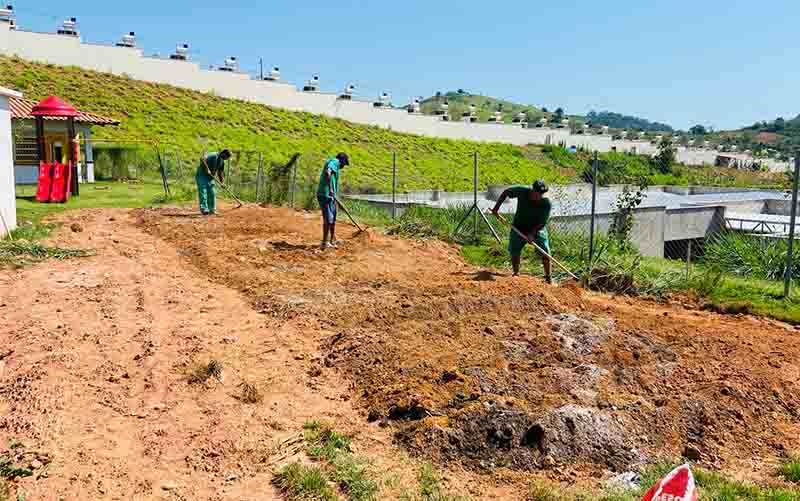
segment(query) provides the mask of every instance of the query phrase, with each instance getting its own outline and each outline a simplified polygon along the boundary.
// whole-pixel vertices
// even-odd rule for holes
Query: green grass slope
[[[558,166],[535,147],[522,148],[511,145],[440,139],[405,134],[308,113],[292,112],[165,85],[154,84],[77,68],[35,63],[16,58],[0,57],[0,85],[20,90],[30,99],[41,99],[51,94],[60,96],[81,109],[118,118],[123,123],[118,127],[95,128],[95,137],[115,141],[141,140],[174,144],[183,159],[194,165],[207,144],[208,149],[256,150],[264,153],[266,162],[285,163],[295,153],[303,154],[305,168],[317,169],[324,158],[342,150],[350,153],[354,164],[345,177],[346,186],[354,191],[387,190],[391,187],[392,152],[397,153],[400,189],[406,190],[438,187],[449,190],[469,190],[472,186],[472,155],[477,151],[482,160],[481,186],[494,183],[527,182],[535,178],[560,179]],[[246,168],[254,169],[257,164],[251,161]]]

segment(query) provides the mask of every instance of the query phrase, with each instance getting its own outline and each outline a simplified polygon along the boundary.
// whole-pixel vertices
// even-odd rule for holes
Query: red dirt
[[[379,469],[412,475],[403,451],[441,461],[452,489],[483,499],[520,497],[530,476],[540,472],[565,482],[597,479],[647,460],[698,452],[700,464],[763,479],[780,456],[800,447],[800,335],[782,323],[748,317],[733,317],[593,293],[483,272],[463,263],[455,249],[438,242],[415,242],[341,228],[344,245],[337,251],[319,252],[317,215],[248,206],[211,219],[165,217],[161,211],[94,210],[71,214],[66,223],[81,222],[84,232],[61,231],[56,239],[61,245],[96,248],[97,257],[45,264],[0,274],[3,351],[14,350],[0,365],[0,441],[17,440],[54,458],[46,478],[22,480],[30,499],[148,499],[162,496],[174,499],[272,499],[271,470],[287,455],[273,446],[298,432],[306,419],[330,419],[355,435],[359,449],[376,458]],[[186,368],[213,357],[225,362],[224,379],[201,388],[187,383]],[[235,398],[239,383],[254,382],[266,395],[263,403],[247,406]],[[175,490],[163,491],[164,482],[178,484]]]

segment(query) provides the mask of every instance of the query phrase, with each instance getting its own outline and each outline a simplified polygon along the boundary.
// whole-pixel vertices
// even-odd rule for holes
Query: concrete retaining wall
[[[670,209],[665,211],[664,235],[662,239],[666,242],[691,239],[704,238],[724,228],[725,207],[704,207],[702,208],[692,208]]]

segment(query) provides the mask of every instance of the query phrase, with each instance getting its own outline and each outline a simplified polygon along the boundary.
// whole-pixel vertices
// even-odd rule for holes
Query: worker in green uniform
[[[323,237],[321,246],[322,250],[329,248],[337,248],[337,243],[335,236],[335,229],[337,214],[337,206],[336,197],[338,193],[339,180],[341,169],[349,165],[349,158],[347,154],[343,153],[339,153],[336,157],[327,161],[321,171],[317,194],[318,201],[322,212],[323,226]]]
[[[215,178],[219,179],[219,183],[224,183],[224,167],[225,161],[231,158],[231,153],[227,148],[218,153],[212,152],[203,156],[196,172],[196,180],[198,192],[200,209],[203,215],[216,214],[216,193]]]
[[[531,186],[516,185],[507,189],[502,193],[491,213],[498,214],[500,208],[507,198],[517,199],[517,208],[513,223],[515,227],[543,250],[551,254],[548,235],[546,227],[549,221],[552,207],[551,201],[543,195],[549,190],[544,181],[538,180]],[[508,249],[511,256],[513,275],[518,277],[519,273],[522,252],[527,242],[512,230],[510,236]],[[551,272],[551,262],[548,256],[542,254],[542,261],[545,273],[545,278],[548,283],[552,283]]]

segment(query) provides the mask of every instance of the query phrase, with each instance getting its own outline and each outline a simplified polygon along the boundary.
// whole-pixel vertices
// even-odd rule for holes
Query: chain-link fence
[[[721,173],[693,172],[691,186],[648,186],[642,180],[631,178],[625,184],[603,185],[603,161],[594,158],[576,178],[581,180],[550,183],[548,196],[553,205],[548,231],[553,256],[574,274],[594,281],[597,288],[618,292],[660,293],[676,289],[696,288],[706,295],[720,288],[723,281],[762,289],[775,296],[783,294],[783,280],[800,278],[800,260],[792,254],[790,234],[796,217],[790,191],[719,187]],[[507,247],[517,201],[509,200],[500,208],[501,219],[489,213],[509,183],[508,160],[468,151],[452,158],[447,168],[430,171],[413,157],[386,151],[379,166],[374,161],[368,170],[359,166],[358,155],[341,176],[341,190],[347,204],[355,207],[357,215],[378,215],[393,232],[414,236],[443,237],[481,250],[476,260],[507,266]],[[310,211],[317,208],[316,193],[323,164],[340,149],[332,147],[330,152],[276,152],[235,150],[226,167],[223,198],[232,196],[247,202],[289,206]],[[196,198],[195,175],[201,159],[181,157],[183,149],[170,145],[97,143],[95,147],[94,167],[96,179],[155,179],[164,185],[164,201],[190,202]],[[512,180],[529,187],[533,180],[553,174],[525,164],[513,170]],[[528,272],[542,273],[541,261],[530,248],[524,256]]]

